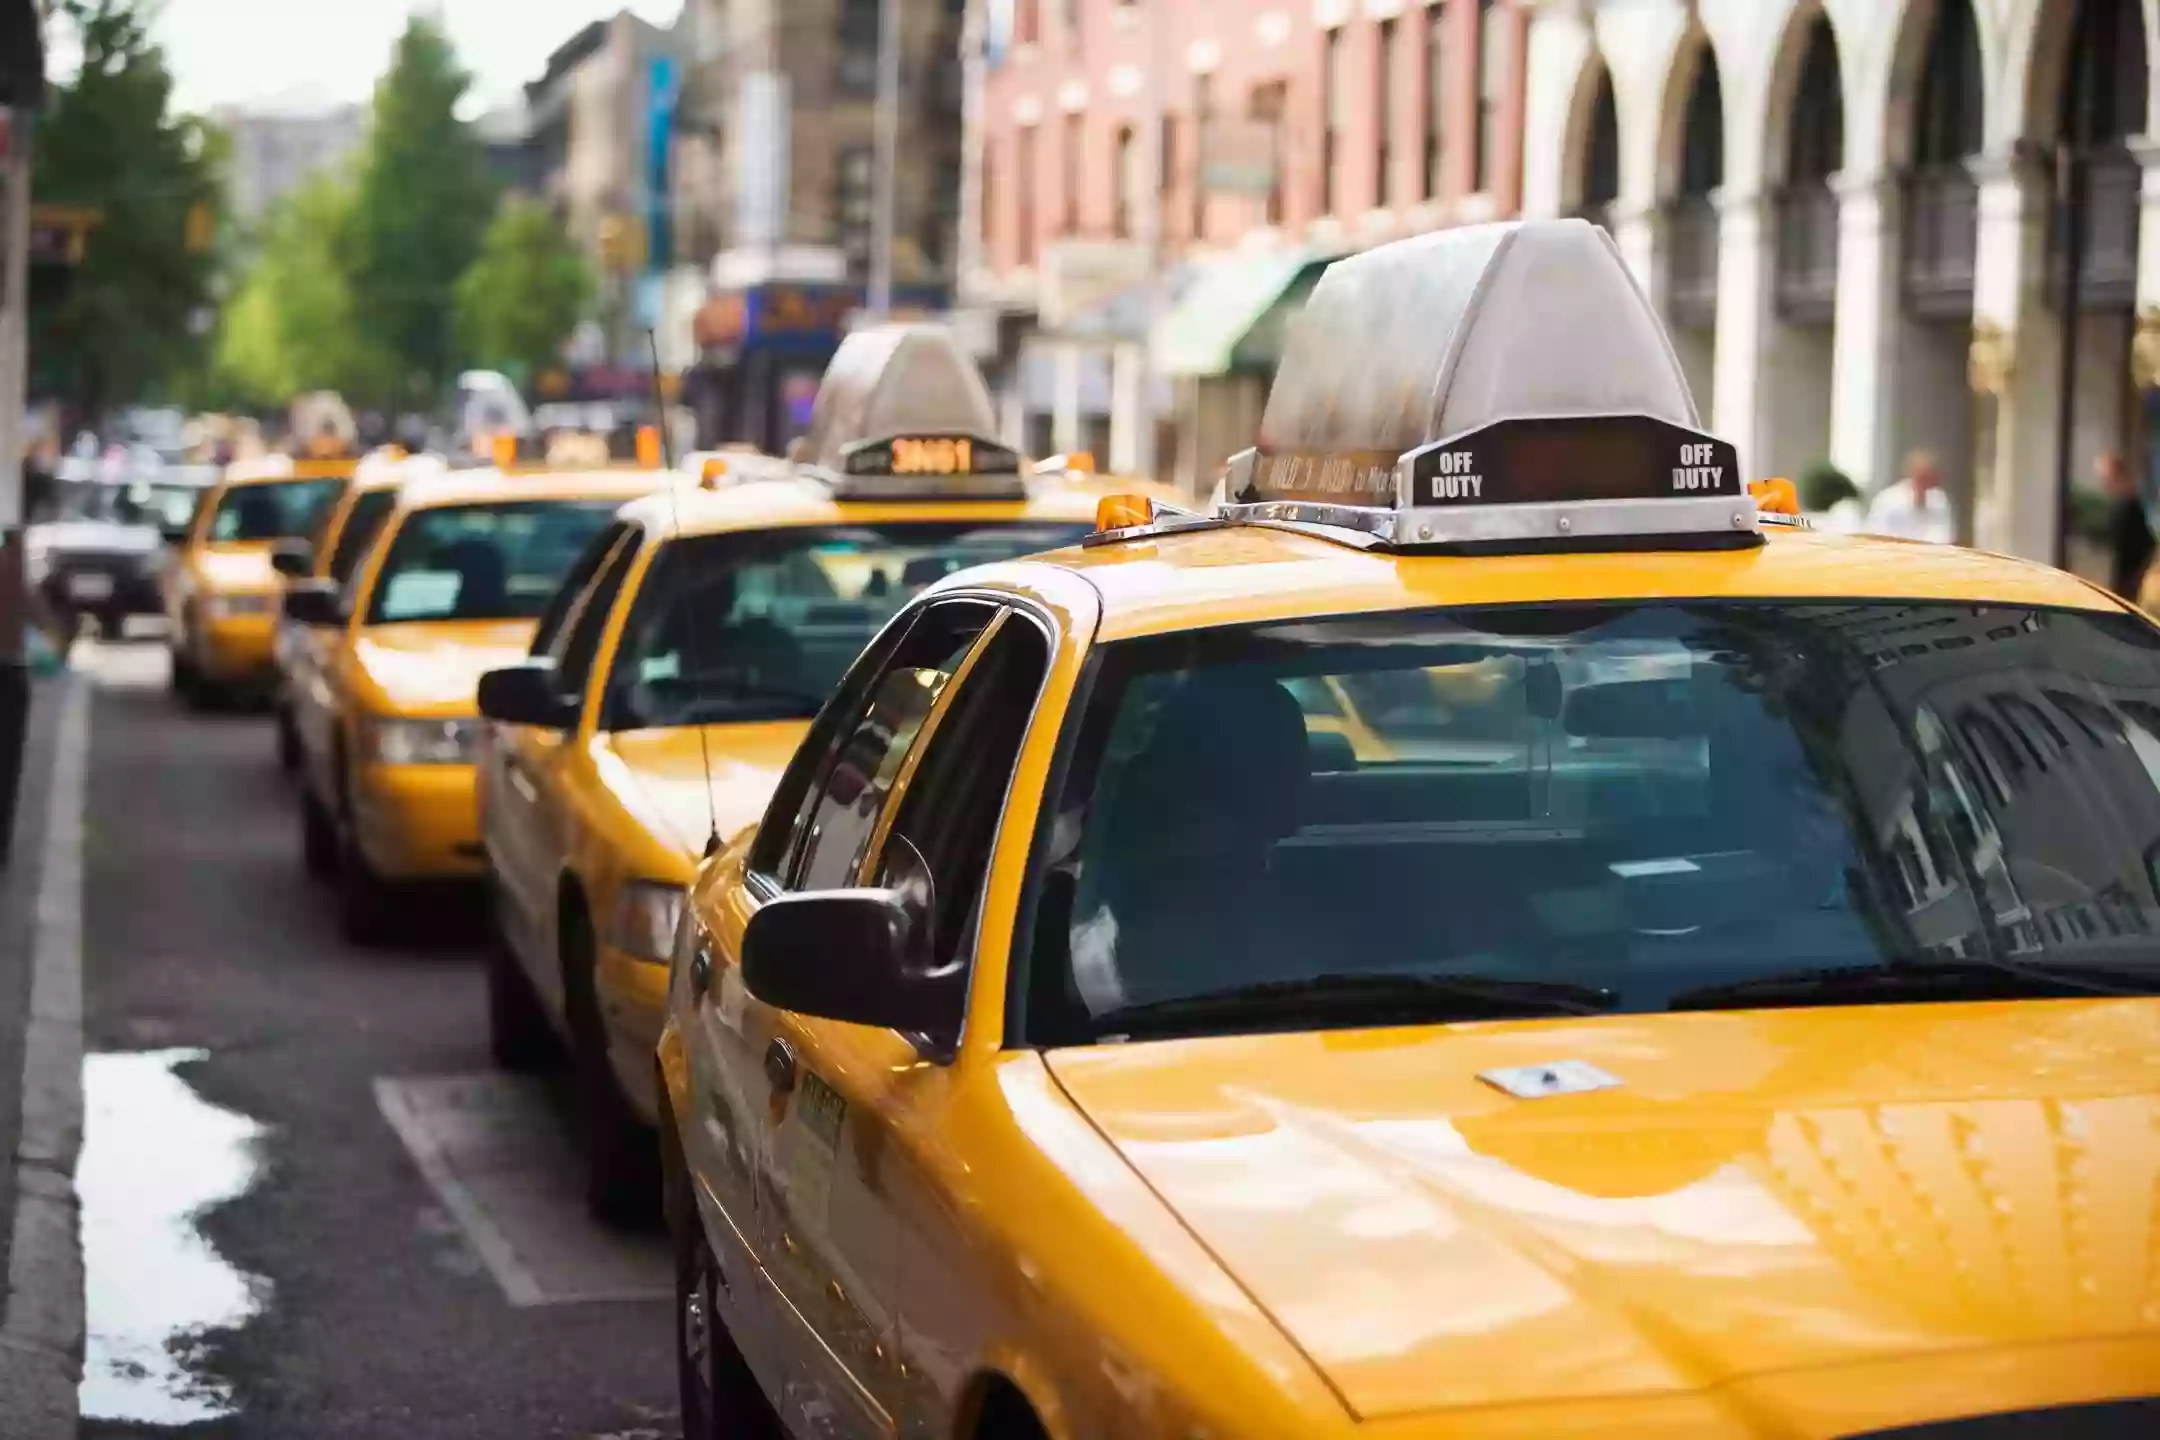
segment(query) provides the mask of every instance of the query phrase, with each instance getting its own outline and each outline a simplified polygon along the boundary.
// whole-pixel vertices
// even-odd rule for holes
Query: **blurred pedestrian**
[[[1864,529],[1866,533],[1940,544],[1950,543],[1954,535],[1954,516],[1947,496],[1942,489],[1939,468],[1933,455],[1925,451],[1913,451],[1907,456],[1900,479],[1880,489],[1869,505]]]
[[[2100,487],[2110,502],[2108,530],[2111,554],[2111,587],[2119,596],[2136,597],[2155,553],[2156,541],[2139,488],[2122,453],[2108,448],[2095,458],[2094,471]]]

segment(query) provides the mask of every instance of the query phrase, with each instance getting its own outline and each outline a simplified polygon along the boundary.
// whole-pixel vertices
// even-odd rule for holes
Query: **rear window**
[[[255,542],[305,538],[315,531],[329,506],[334,504],[345,482],[336,478],[256,482],[226,489],[210,522],[209,540],[213,543]]]
[[[2160,658],[2152,629],[2130,616],[1954,605],[1686,602],[1413,614],[1190,633],[1102,646],[1059,798],[1038,841],[1023,1016],[1034,1042],[1421,1019],[1956,997],[1959,987],[2039,995],[2149,989],[2160,980]]]
[[[615,501],[521,501],[431,508],[410,513],[394,533],[373,584],[366,623],[536,619],[547,606],[562,579],[589,542],[608,525],[620,504]]]

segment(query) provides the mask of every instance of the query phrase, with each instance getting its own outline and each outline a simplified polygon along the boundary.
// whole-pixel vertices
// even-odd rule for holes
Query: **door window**
[[[530,652],[534,657],[554,655],[586,589],[621,542],[630,527],[615,523],[597,535],[575,561],[539,618]]]
[[[874,835],[877,819],[915,741],[945,688],[997,614],[998,607],[982,602],[962,601],[935,605],[923,612],[868,688],[866,701],[840,724],[792,827],[790,858],[783,871],[790,888],[808,890],[844,887],[856,883]]]
[[[561,645],[555,654],[558,682],[564,694],[582,694],[587,684],[603,636],[617,598],[640,551],[638,532],[630,530],[607,560],[599,576],[587,590],[565,630]]]

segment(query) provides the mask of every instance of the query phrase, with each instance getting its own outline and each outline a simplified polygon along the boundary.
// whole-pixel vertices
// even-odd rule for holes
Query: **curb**
[[[91,688],[81,676],[69,676],[58,729],[32,935],[30,999],[23,1058],[21,1126],[16,1156],[17,1192],[6,1282],[5,1326],[0,1326],[0,1408],[16,1440],[70,1440],[76,1435],[84,1333],[84,1281],[74,1174],[82,1133],[82,962],[83,848]]]

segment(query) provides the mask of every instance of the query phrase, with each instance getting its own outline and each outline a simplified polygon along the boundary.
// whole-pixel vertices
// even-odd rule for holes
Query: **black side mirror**
[[[311,575],[313,567],[313,548],[303,541],[288,540],[279,542],[271,549],[270,558],[273,569],[281,575],[294,579],[305,579]]]
[[[921,930],[914,908],[899,889],[831,889],[786,895],[767,901],[751,916],[742,940],[742,978],[749,993],[765,1004],[805,1015],[890,1029],[925,1037],[931,1050],[948,1052],[957,1042],[964,1008],[966,976],[961,966],[930,973],[919,961]]]
[[[558,686],[552,664],[530,662],[483,673],[478,688],[478,709],[485,718],[506,723],[565,730],[576,724],[579,708],[578,697],[564,694]]]
[[[345,623],[339,587],[329,579],[304,579],[291,582],[283,594],[282,611],[285,618],[297,624],[312,628],[336,628]]]

